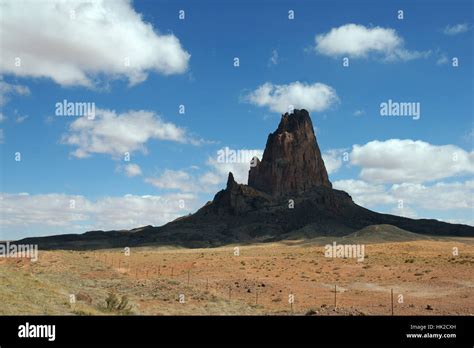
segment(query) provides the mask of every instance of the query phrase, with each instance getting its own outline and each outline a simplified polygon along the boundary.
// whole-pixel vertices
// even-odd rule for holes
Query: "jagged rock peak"
[[[233,172],[229,172],[228,177],[226,188],[229,189],[230,189],[234,186],[237,185],[237,184],[234,179],[234,177],[232,173]]]
[[[303,110],[294,110],[293,114],[285,113],[282,117],[277,130],[269,135],[261,162],[250,169],[248,182],[249,186],[277,197],[299,194],[319,185],[332,187],[315,136],[311,119],[308,112]]]

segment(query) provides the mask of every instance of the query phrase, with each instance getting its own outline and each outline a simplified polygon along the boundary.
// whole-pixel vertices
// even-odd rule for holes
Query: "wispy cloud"
[[[0,79],[0,106],[2,106],[6,104],[10,99],[12,95],[16,95],[25,96],[30,94],[30,89],[26,86],[17,84],[13,84],[5,82],[1,76]]]
[[[453,25],[448,25],[443,29],[443,33],[447,35],[455,35],[463,33],[468,31],[470,28],[468,24],[469,23],[463,23],[459,24]]]
[[[443,65],[448,63],[449,61],[448,57],[444,54],[442,54],[437,58],[436,63],[438,65]]]
[[[279,54],[277,50],[273,48],[271,56],[268,62],[268,65],[271,66],[276,66],[278,64],[279,60]]]

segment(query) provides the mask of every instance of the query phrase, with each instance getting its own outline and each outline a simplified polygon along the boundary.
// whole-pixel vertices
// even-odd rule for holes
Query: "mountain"
[[[261,163],[257,158],[249,172],[248,185],[256,189],[276,197],[288,195],[298,195],[318,186],[332,187],[315,137],[312,123],[307,110],[296,110],[292,115],[287,114],[283,115],[277,130],[269,135]]]
[[[438,236],[474,236],[474,227],[460,224],[451,224],[435,220],[422,219],[416,220],[398,216],[373,212],[354,203],[350,195],[343,191],[334,189],[329,179],[314,132],[310,116],[306,110],[296,110],[291,114],[284,114],[276,131],[268,136],[262,160],[253,159],[249,173],[248,185],[236,183],[233,174],[229,173],[226,188],[217,193],[213,199],[195,213],[178,219],[160,227],[147,226],[128,231],[93,231],[78,235],[63,235],[24,239],[16,243],[34,243],[45,249],[79,249],[102,248],[147,245],[181,245],[189,247],[201,247],[216,246],[237,242],[241,243],[266,242],[292,238],[326,236],[342,237],[372,225],[391,225],[409,232]]]
[[[428,235],[416,234],[391,225],[372,225],[343,237],[341,243],[361,243],[361,242],[373,244],[373,243],[396,242],[402,242],[422,240],[439,240],[439,237],[435,237]],[[445,241],[445,237],[440,237],[444,239]]]

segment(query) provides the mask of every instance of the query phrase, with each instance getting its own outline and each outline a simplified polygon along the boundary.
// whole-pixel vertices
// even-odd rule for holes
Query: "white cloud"
[[[0,144],[4,143],[4,138],[5,140],[4,134],[4,130],[2,129],[0,129]]]
[[[226,182],[229,172],[233,173],[235,181],[239,183],[247,184],[248,180],[248,174],[250,167],[250,163],[220,163],[211,158],[208,160],[208,164],[211,165],[217,174],[221,178],[221,182]]]
[[[268,65],[271,66],[276,66],[278,64],[279,58],[278,50],[274,49],[272,51],[272,54],[269,60]]]
[[[32,195],[24,193],[13,194],[1,193],[0,198],[0,209],[2,213],[0,217],[0,224],[7,232],[13,228],[20,234],[32,229],[37,236],[37,230],[42,230],[50,234],[54,227],[59,227],[63,234],[71,231],[67,229],[91,230],[96,229],[127,229],[147,225],[161,225],[195,210],[199,207],[199,203],[194,195],[188,194],[172,194],[161,196],[144,195],[146,196],[129,195],[114,197],[106,197],[93,201],[79,195],[70,195],[53,193]]]
[[[378,27],[368,28],[362,25],[352,24],[347,24],[336,28],[332,28],[328,33],[318,35],[315,37],[316,47],[316,51],[321,54],[335,57],[346,56],[353,58],[362,58],[367,57],[370,53],[374,53],[387,60],[409,60],[428,56],[429,52],[408,51],[404,46],[404,40],[397,33],[394,29]]]
[[[365,207],[372,207],[381,204],[394,204],[396,201],[393,196],[386,192],[386,189],[384,185],[380,185],[370,184],[360,180],[356,180],[351,179],[347,180],[341,180],[333,182],[333,188],[345,191],[351,195],[355,203],[356,203]]]
[[[439,65],[443,65],[448,63],[449,62],[448,58],[445,54],[441,54],[436,61],[436,64]]]
[[[209,172],[204,173],[199,179],[200,183],[206,187],[214,187],[219,184],[223,182],[224,182],[225,179],[220,175],[214,172],[209,171]]]
[[[411,208],[406,206],[400,207],[397,206],[397,207],[391,209],[390,213],[394,215],[403,216],[403,217],[412,218],[418,218],[418,214],[415,210]]]
[[[187,193],[198,193],[202,192],[209,193],[215,193],[227,180],[229,172],[232,172],[237,183],[247,184],[248,180],[248,173],[250,169],[250,161],[255,156],[261,159],[264,151],[255,149],[255,150],[242,149],[235,152],[239,151],[236,157],[227,156],[219,157],[219,153],[214,157],[209,157],[207,162],[208,170],[201,174],[191,174],[184,170],[172,170],[166,169],[160,176],[154,177],[148,177],[144,181],[158,188],[168,190],[176,190]],[[218,151],[227,149],[225,148]]]
[[[452,25],[448,25],[443,29],[444,34],[449,35],[455,35],[466,32],[469,30],[469,26],[467,23],[463,23],[461,24]]]
[[[30,91],[28,87],[23,85],[13,84],[8,83],[4,81],[2,77],[0,75],[0,106],[2,106],[6,104],[10,99],[11,94],[12,95],[16,95],[25,96],[30,94]],[[3,51],[2,54],[2,58],[0,61],[0,70],[1,68],[1,62],[4,60],[3,55]],[[1,33],[0,31],[0,35],[1,37]]]
[[[132,177],[142,175],[142,172],[140,166],[136,164],[127,164],[124,168],[125,173],[128,177]]]
[[[156,187],[163,189],[170,190],[178,190],[182,192],[187,192],[200,191],[195,185],[194,178],[188,173],[182,170],[172,170],[166,169],[159,177],[151,178],[146,178],[145,182],[149,183]]]
[[[261,160],[263,156],[263,150],[259,149],[231,149],[227,147],[218,150],[216,157],[209,157],[207,164],[212,167],[213,171],[221,178],[222,182],[226,182],[229,172],[232,172],[236,182],[244,184],[247,184],[248,180],[248,173],[250,169],[250,162],[255,156]]]
[[[468,152],[454,145],[433,145],[420,140],[416,141],[408,139],[391,139],[384,141],[372,141],[364,145],[354,145],[350,156],[352,164],[362,167],[360,177],[366,181],[378,183],[415,183],[430,182],[449,177],[474,173],[474,152]]]
[[[441,181],[429,186],[421,184],[414,184],[406,183],[398,185],[393,185],[390,189],[390,193],[398,198],[408,202],[408,204],[416,204],[422,208],[436,210],[463,209],[472,210],[474,207],[474,181],[470,180],[464,182],[454,182],[446,183]]]
[[[339,101],[336,91],[331,87],[322,83],[307,84],[297,81],[292,83],[284,85],[275,85],[268,82],[258,87],[256,90],[245,96],[245,101],[260,106],[267,106],[272,111],[281,113],[288,112],[290,104],[296,109],[305,109],[309,111],[324,111]]]
[[[416,216],[416,209],[422,208],[423,209],[443,211],[455,210],[456,211],[462,210],[471,211],[474,207],[474,181],[470,180],[463,182],[449,182],[451,183],[440,182],[430,185],[411,183],[396,184],[389,186],[373,184],[360,180],[342,180],[332,183],[335,188],[348,192],[353,198],[355,202],[363,206],[370,207],[381,205],[393,205],[393,213],[397,213],[398,207],[398,201],[403,200],[403,209],[408,208],[413,216]],[[406,215],[410,214],[408,210],[404,214]]]
[[[162,174],[156,177],[149,177],[145,178],[145,182],[150,184],[160,189],[167,190],[177,191],[185,193],[191,193],[195,194],[203,192],[208,193],[214,193],[219,189],[218,185],[226,181],[227,176],[220,175],[214,171],[208,171],[201,175],[191,174],[184,170],[174,170],[166,169]]]
[[[348,150],[346,149],[332,149],[325,151],[322,153],[322,157],[325,164],[326,169],[329,175],[330,174],[334,173],[339,170],[343,163],[343,159],[344,153]],[[347,160],[349,159],[349,155],[347,152]]]
[[[355,116],[361,116],[365,114],[365,111],[363,110],[357,110],[352,114]]]
[[[470,143],[472,147],[473,146],[474,148],[474,128],[473,126],[464,136],[463,134],[463,140]],[[474,126],[474,124],[472,125]]]
[[[18,0],[0,3],[2,18],[0,29],[2,58],[0,62],[0,73],[12,74],[25,77],[41,77],[50,78],[60,85],[71,85],[94,86],[100,77],[105,76],[113,79],[126,77],[131,85],[144,81],[151,70],[165,75],[183,73],[187,70],[190,55],[182,47],[177,37],[172,34],[160,34],[132,8],[132,2],[127,0],[99,0],[91,1],[73,0],[69,1],[53,0],[45,1]],[[21,58],[21,67],[14,66],[16,57]]]
[[[7,120],[7,118],[8,117],[4,116],[4,114],[0,112],[0,123],[1,123]]]
[[[145,143],[149,140],[153,139],[173,141],[181,143],[190,143],[197,146],[201,141],[190,137],[184,129],[177,126],[172,123],[163,121],[159,116],[152,112],[143,110],[135,111],[130,111],[120,114],[110,110],[96,109],[95,118],[90,120],[87,116],[80,117],[69,125],[69,132],[62,137],[62,143],[78,147],[72,154],[79,158],[89,157],[93,153],[109,154],[116,158],[123,156],[125,152],[141,151],[146,153]]]
[[[16,123],[22,123],[27,119],[30,117],[27,115],[18,115],[15,120]]]
[[[474,217],[467,218],[451,219],[438,219],[449,223],[456,224],[462,224],[474,226]]]

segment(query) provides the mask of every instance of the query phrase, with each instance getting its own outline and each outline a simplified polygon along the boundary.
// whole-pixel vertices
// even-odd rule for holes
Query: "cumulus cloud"
[[[378,183],[417,183],[430,182],[449,177],[474,173],[474,152],[468,152],[454,145],[433,145],[423,141],[406,139],[392,139],[384,141],[372,141],[364,145],[354,145],[350,156],[352,164],[362,167],[360,177],[366,181]]]
[[[153,112],[141,110],[137,111],[129,111],[124,113],[118,114],[114,111],[101,109],[96,109],[95,118],[91,119],[88,117],[79,117],[69,125],[69,129],[67,134],[63,135],[61,142],[78,148],[71,154],[79,158],[89,157],[92,153],[109,154],[116,158],[122,156],[127,152],[131,153],[137,151],[141,151],[146,153],[145,143],[152,139],[172,141],[182,143],[189,143],[195,145],[201,144],[201,140],[194,139],[187,134],[186,130],[177,126],[170,122],[166,122]]]
[[[30,91],[28,87],[23,85],[7,83],[0,76],[0,106],[4,106],[10,99],[12,95],[16,95],[25,96],[30,94]],[[1,61],[0,59],[0,68],[3,60],[3,57]],[[1,33],[0,31],[0,35],[1,37]]]
[[[199,191],[197,187],[194,184],[194,180],[190,174],[182,170],[172,170],[166,169],[159,177],[151,178],[146,178],[145,182],[152,184],[152,185],[161,189],[174,190],[178,190],[184,192]]]
[[[124,167],[124,171],[125,173],[128,177],[132,177],[142,175],[142,172],[140,166],[136,164],[128,164]]]
[[[432,185],[414,184],[408,183],[392,185],[389,192],[399,199],[403,199],[410,204],[416,204],[426,209],[440,210],[461,209],[472,210],[474,207],[474,180],[470,180],[463,182],[452,182],[448,183],[442,182],[438,182]]]
[[[160,189],[167,190],[176,191],[195,194],[204,192],[207,193],[214,193],[219,189],[218,185],[224,183],[224,177],[213,171],[208,171],[200,175],[196,174],[192,174],[184,170],[174,170],[166,169],[160,176],[150,177],[145,178],[145,182],[150,184]]]
[[[144,81],[151,70],[165,75],[184,73],[187,69],[190,56],[183,48],[178,38],[172,34],[160,34],[132,8],[132,2],[127,0],[97,0],[93,1],[73,0],[69,1],[53,0],[46,1],[24,0],[0,2],[2,17],[0,28],[2,58],[0,62],[0,73],[9,74],[25,77],[40,77],[49,78],[61,85],[71,85],[94,86],[99,78],[105,76],[111,79],[126,78],[131,85]]]
[[[462,23],[460,24],[452,25],[448,25],[444,28],[443,33],[447,35],[455,35],[466,32],[469,30],[469,26],[468,23]]]
[[[174,170],[166,169],[161,175],[154,177],[148,177],[144,181],[158,188],[166,190],[177,190],[181,192],[196,193],[204,192],[207,193],[215,193],[227,180],[229,172],[232,172],[237,183],[247,184],[248,180],[248,173],[250,169],[250,163],[253,157],[255,156],[261,159],[263,155],[263,150],[255,149],[254,150],[244,149],[234,150],[227,147],[218,151],[215,157],[209,157],[206,163],[207,168],[203,173],[199,174],[191,173],[185,170]]]
[[[177,193],[160,196],[146,195],[142,196],[134,195],[127,195],[115,197],[104,197],[94,201],[79,195],[69,195],[56,193],[31,195],[26,193],[8,194],[3,192],[0,196],[0,225],[9,232],[14,226],[17,236],[7,235],[3,238],[18,238],[32,235],[32,231],[38,236],[38,230],[51,231],[60,228],[61,234],[77,230],[81,231],[99,229],[107,230],[114,229],[127,229],[147,225],[159,226],[195,210],[199,207],[199,203],[194,195]]]
[[[261,160],[263,156],[263,150],[259,149],[230,149],[229,147],[225,147],[217,151],[216,157],[209,157],[207,163],[220,178],[224,183],[227,179],[228,173],[232,172],[236,182],[244,184],[247,184],[248,180],[248,173],[250,169],[250,162],[255,156]]]
[[[297,81],[289,84],[281,85],[276,85],[268,82],[260,86],[254,91],[245,96],[244,100],[250,103],[260,106],[266,106],[272,111],[280,113],[288,112],[291,104],[296,109],[305,109],[309,111],[323,111],[340,101],[335,91],[331,86],[321,83],[308,84]]]
[[[365,207],[373,207],[380,204],[390,204],[395,203],[394,197],[387,193],[384,185],[371,184],[361,180],[348,179],[350,180],[341,180],[333,182],[333,187],[337,189],[345,191],[351,195],[353,199],[356,203]]]
[[[415,218],[420,217],[428,218],[442,213],[452,215],[472,214],[474,207],[474,180],[458,181],[439,181],[457,176],[470,175],[474,172],[474,154],[453,145],[433,145],[422,141],[392,139],[385,141],[372,141],[364,145],[354,145],[349,156],[351,165],[361,166],[360,176],[362,180],[356,179],[340,180],[333,182],[334,188],[348,192],[357,204],[397,215]],[[336,166],[341,162],[336,162]]]
[[[364,58],[373,53],[382,58],[390,61],[397,60],[410,60],[428,56],[429,52],[408,51],[404,46],[404,40],[397,33],[394,29],[378,27],[369,28],[362,25],[352,24],[347,24],[336,28],[332,28],[329,32],[315,36],[316,45],[315,49],[320,54],[334,57],[347,56],[353,58]]]
[[[325,151],[322,153],[322,157],[328,174],[332,174],[338,171],[341,167],[343,163],[344,157],[346,154],[347,156],[347,162],[349,159],[349,154],[346,149],[332,149]]]
[[[209,158],[208,164],[212,166],[216,174],[220,178],[220,182],[225,182],[227,179],[229,171],[233,173],[235,181],[239,183],[247,184],[248,180],[248,174],[250,167],[250,163],[243,163],[239,162],[235,163],[221,163],[217,162],[214,158]]]
[[[389,186],[374,184],[361,180],[340,180],[333,183],[335,188],[346,191],[352,196],[355,202],[363,206],[370,207],[381,205],[393,205],[393,209],[401,209],[397,207],[399,201],[402,200],[404,208],[408,207],[412,213],[419,208],[431,210],[462,210],[471,211],[474,207],[474,181],[470,180],[463,182],[440,182],[430,185],[411,183],[396,184]],[[396,214],[396,210],[392,211]]]

